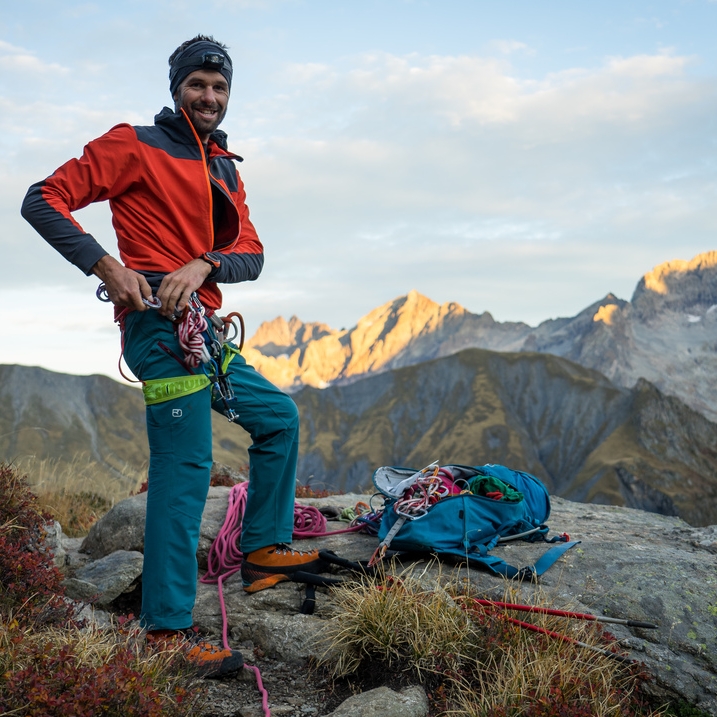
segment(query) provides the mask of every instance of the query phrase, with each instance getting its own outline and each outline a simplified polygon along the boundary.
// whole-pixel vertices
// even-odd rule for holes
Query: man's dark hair
[[[228,50],[228,46],[215,40],[211,35],[198,34],[193,38],[184,42],[178,47],[175,50],[170,56],[168,62],[171,67],[175,58],[188,47],[202,41],[214,43],[215,44],[224,50]]]

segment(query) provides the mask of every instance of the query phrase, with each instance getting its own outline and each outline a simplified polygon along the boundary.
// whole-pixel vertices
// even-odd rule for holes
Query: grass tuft
[[[338,615],[331,620],[321,639],[319,661],[335,679],[360,675],[366,672],[401,673],[426,685],[432,697],[435,713],[479,717],[654,717],[664,712],[650,709],[639,695],[640,676],[633,669],[597,652],[522,629],[506,620],[506,613],[497,609],[466,610],[467,596],[454,585],[429,589],[409,571],[393,579],[382,578],[343,585],[331,591]],[[593,623],[532,614],[529,619],[537,625],[602,649],[610,646],[609,638]],[[508,589],[504,602],[518,602],[516,594]]]

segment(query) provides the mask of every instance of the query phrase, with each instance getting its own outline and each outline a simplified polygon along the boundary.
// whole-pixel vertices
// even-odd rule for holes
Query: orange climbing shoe
[[[265,547],[247,554],[242,562],[241,573],[244,590],[250,594],[273,586],[280,582],[289,580],[291,574],[301,571],[312,573],[320,572],[326,565],[319,557],[317,550],[302,551],[296,550],[285,544],[281,544]]]
[[[241,652],[229,649],[225,649],[204,640],[192,628],[185,630],[155,630],[147,632],[146,639],[148,644],[153,645],[161,649],[179,649],[183,651],[188,662],[194,666],[198,675],[207,678],[221,678],[234,674],[243,667],[244,662]]]

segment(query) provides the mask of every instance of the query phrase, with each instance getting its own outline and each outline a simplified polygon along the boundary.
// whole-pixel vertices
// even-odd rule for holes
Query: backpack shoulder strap
[[[568,550],[582,541],[571,541],[556,544],[544,553],[533,565],[529,565],[522,568],[518,568],[507,563],[497,555],[484,555],[470,553],[446,552],[437,553],[439,557],[447,557],[454,561],[462,561],[467,562],[469,566],[485,569],[497,576],[521,580],[540,576],[546,571]]]

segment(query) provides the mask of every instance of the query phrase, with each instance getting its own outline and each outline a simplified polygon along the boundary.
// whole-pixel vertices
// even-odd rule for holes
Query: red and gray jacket
[[[68,260],[89,275],[93,266],[108,252],[74,220],[71,213],[94,202],[109,200],[120,256],[125,266],[145,275],[155,292],[164,275],[200,256],[214,266],[198,295],[208,309],[219,309],[222,295],[215,283],[232,283],[257,279],[263,265],[263,247],[249,218],[243,183],[233,162],[242,158],[227,151],[225,134],[219,130],[210,137],[206,152],[186,114],[165,108],[155,118],[155,126],[135,127],[123,123],[87,145],[81,158],[70,160],[45,180],[30,187],[23,203],[22,214],[39,233]]]

